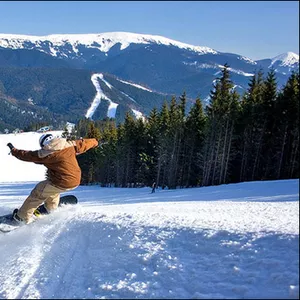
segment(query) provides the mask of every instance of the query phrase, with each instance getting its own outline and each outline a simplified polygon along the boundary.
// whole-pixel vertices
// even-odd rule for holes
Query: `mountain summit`
[[[284,53],[273,58],[272,61],[271,65],[273,65],[278,62],[279,66],[285,66],[283,67],[289,66],[287,67],[292,67],[298,64],[299,66],[299,55],[295,54],[297,53],[290,52],[286,52],[288,53]]]
[[[30,46],[55,56],[58,55],[58,50],[64,45],[71,45],[73,51],[79,55],[80,46],[83,46],[101,51],[106,53],[117,44],[120,44],[120,50],[124,50],[131,44],[153,44],[178,47],[179,48],[194,51],[200,54],[206,54],[208,53],[217,54],[218,52],[208,47],[195,46],[177,41],[164,37],[156,35],[140,34],[125,32],[107,32],[109,33],[89,34],[57,34],[45,36],[16,35],[12,34],[0,34],[0,47],[15,49],[28,49]],[[48,52],[45,48],[45,44],[49,45]]]

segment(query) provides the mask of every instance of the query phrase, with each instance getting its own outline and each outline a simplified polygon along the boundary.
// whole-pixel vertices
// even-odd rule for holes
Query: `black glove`
[[[7,144],[7,145],[10,149],[11,150],[14,148],[16,148],[10,143]]]

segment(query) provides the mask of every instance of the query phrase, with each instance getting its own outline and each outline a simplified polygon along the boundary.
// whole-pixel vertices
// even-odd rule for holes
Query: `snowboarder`
[[[152,187],[152,192],[150,193],[155,193],[156,186],[156,182],[153,182]]]
[[[95,139],[82,139],[74,141],[69,141],[66,139],[58,137],[54,137],[51,133],[46,133],[40,137],[39,142],[41,149],[34,151],[17,150],[10,142],[8,145],[11,150],[11,154],[22,161],[33,162],[37,164],[42,164],[47,167],[48,179],[40,182],[35,187],[19,209],[15,209],[13,213],[13,221],[16,225],[20,225],[29,223],[35,210],[43,203],[48,213],[56,209],[58,205],[60,197],[60,193],[66,192],[75,189],[80,184],[81,178],[81,170],[77,162],[76,155],[83,153],[98,146],[98,141]]]

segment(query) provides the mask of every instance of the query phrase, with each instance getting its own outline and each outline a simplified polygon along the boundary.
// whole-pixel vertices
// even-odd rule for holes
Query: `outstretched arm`
[[[38,151],[31,151],[19,150],[14,147],[11,143],[8,143],[7,145],[10,149],[11,150],[11,154],[17,158],[24,161],[33,162],[39,164],[43,163],[43,159],[38,157]]]
[[[92,148],[94,148],[98,146],[98,141],[94,138],[90,138],[92,139],[86,139],[76,140],[75,143],[75,149],[77,154],[80,154],[85,152]]]
[[[23,161],[38,163],[43,163],[44,158],[39,158],[38,155],[38,151],[31,151],[19,150],[15,148],[12,148],[11,150],[11,154],[17,158]]]

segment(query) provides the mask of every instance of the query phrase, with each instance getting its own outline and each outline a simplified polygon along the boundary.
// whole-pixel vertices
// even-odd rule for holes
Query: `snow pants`
[[[60,198],[60,193],[72,190],[77,187],[65,189],[56,187],[52,185],[50,181],[46,180],[37,184],[18,211],[17,215],[27,223],[29,223],[35,209],[43,203],[45,206],[48,212],[55,210],[58,206]]]

